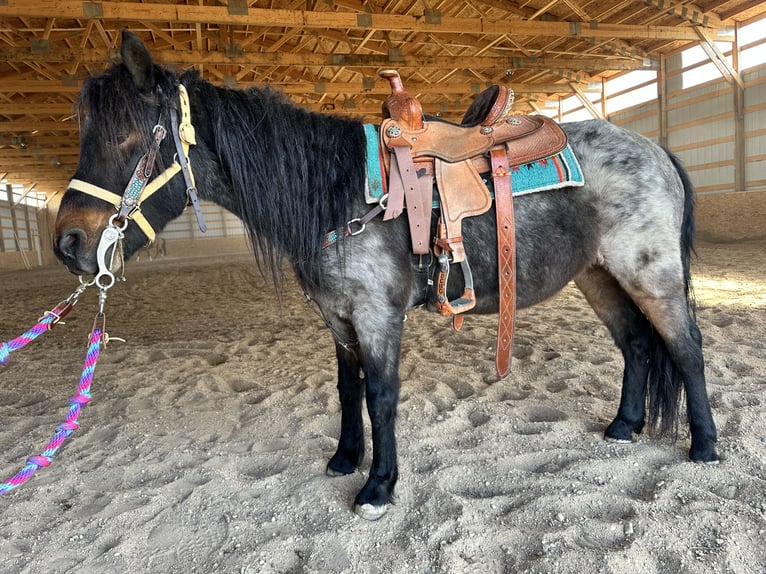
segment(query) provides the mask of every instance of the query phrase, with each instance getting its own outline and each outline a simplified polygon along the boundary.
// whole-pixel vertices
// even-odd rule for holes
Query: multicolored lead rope
[[[8,362],[10,352],[15,351],[25,346],[43,333],[51,329],[53,324],[57,320],[57,316],[53,313],[47,313],[36,325],[18,337],[6,343],[0,341],[0,366]]]
[[[105,318],[103,311],[107,287],[100,286],[100,305],[89,340],[88,348],[77,392],[69,401],[70,408],[65,421],[58,425],[57,431],[40,454],[29,457],[25,465],[15,476],[0,484],[0,496],[22,484],[34,475],[39,468],[49,466],[55,453],[63,443],[79,426],[78,420],[80,409],[91,400],[90,388],[102,343],[106,344],[107,337],[104,330]],[[36,325],[18,337],[6,343],[0,343],[0,366],[8,362],[10,352],[20,349],[57,324],[69,313],[77,302],[79,297],[91,283],[81,282],[80,286],[66,299],[60,302],[53,310],[46,312]],[[100,318],[102,327],[97,327]]]
[[[99,356],[102,339],[102,330],[96,327],[91,334],[88,349],[84,363],[77,394],[70,398],[69,404],[70,408],[65,421],[58,425],[57,430],[43,451],[38,455],[34,455],[28,458],[25,465],[15,476],[0,484],[0,496],[22,484],[34,475],[39,468],[49,466],[56,451],[71,434],[79,428],[78,418],[81,408],[91,400],[90,388],[96,364]],[[18,338],[24,337],[35,329],[34,328]],[[37,333],[31,340],[41,333]]]

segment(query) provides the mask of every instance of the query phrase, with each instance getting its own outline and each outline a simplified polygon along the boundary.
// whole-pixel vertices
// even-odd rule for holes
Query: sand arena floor
[[[291,282],[281,303],[257,273],[249,255],[181,260],[172,256],[128,265],[127,280],[109,291],[107,331],[128,341],[110,343],[97,367],[90,403],[80,416],[81,427],[36,478],[0,499],[0,573],[212,573],[318,572],[405,573],[601,572],[766,574],[766,242],[700,246],[694,277],[711,399],[723,462],[715,467],[687,463],[688,435],[684,426],[677,443],[644,434],[631,446],[603,442],[601,433],[617,411],[623,359],[579,292],[572,286],[545,304],[519,312],[512,374],[494,382],[495,317],[468,317],[463,332],[451,332],[449,321],[424,311],[411,312],[406,326],[401,369],[403,383],[398,422],[400,478],[397,503],[382,520],[371,524],[354,515],[350,507],[369,467],[369,454],[361,473],[339,478],[326,477],[323,470],[336,445],[340,419],[331,336]],[[96,305],[94,292],[88,292],[64,325],[15,354],[0,372],[0,470],[3,480],[17,471],[27,456],[39,452],[66,413],[67,400],[75,390]],[[75,279],[60,267],[1,273],[0,341],[14,338],[75,287]]]

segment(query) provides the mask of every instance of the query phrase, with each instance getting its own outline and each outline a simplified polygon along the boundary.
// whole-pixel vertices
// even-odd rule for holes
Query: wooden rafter
[[[725,56],[703,28],[699,26],[695,26],[695,30],[698,34],[701,40],[700,45],[713,63],[725,79],[730,83],[737,84],[740,89],[744,89],[744,82],[738,72],[729,62]]]
[[[546,101],[575,94],[588,107],[587,86],[623,71],[658,68],[665,55],[691,43],[700,43],[725,76],[739,88],[736,75],[714,45],[718,41],[733,41],[733,24],[766,12],[766,5],[748,0],[713,0],[696,4],[680,0],[436,0],[269,0],[182,0],[0,0],[0,172],[53,194],[64,186],[74,168],[78,151],[78,125],[72,118],[73,103],[86,77],[97,74],[118,57],[119,30],[126,26],[141,36],[160,62],[179,68],[194,67],[213,83],[239,87],[271,84],[308,109],[353,114],[369,121],[379,121],[381,101],[390,88],[376,76],[381,68],[398,67],[409,90],[421,98],[425,110],[451,120],[459,118],[475,94],[494,82],[514,88],[517,111],[544,110]]]
[[[154,50],[153,55],[159,62],[186,65],[198,64],[252,66],[267,65],[290,66],[350,66],[376,68],[395,66],[401,68],[456,68],[538,69],[619,70],[656,69],[657,62],[649,60],[638,61],[625,58],[594,57],[585,59],[581,58],[480,56],[436,56],[422,55],[412,56],[404,54],[398,56],[371,54],[334,53],[238,52],[234,53],[203,51]],[[26,48],[10,48],[0,52],[0,62],[71,63],[103,64],[110,62],[112,54],[109,50],[91,49],[52,49],[45,53],[33,54]]]
[[[717,29],[725,26],[724,22],[715,14],[711,12],[705,12],[692,3],[676,2],[668,0],[644,0],[645,4],[653,7],[668,14],[671,14],[685,21],[698,26]]]
[[[508,34],[508,22],[487,20],[480,18],[460,18],[442,17],[436,24],[419,15],[379,14],[362,14],[355,12],[330,12],[248,8],[246,15],[233,14],[224,6],[203,6],[130,2],[90,2],[85,4],[97,5],[99,9],[85,10],[80,0],[6,0],[7,5],[0,4],[0,17],[10,17],[57,18],[85,20],[93,18],[103,21],[126,21],[163,22],[172,21],[188,24],[211,24],[261,27],[268,26],[309,29],[370,29],[407,32],[456,33],[491,35]],[[514,34],[521,36],[584,37],[633,39],[696,40],[694,31],[683,27],[611,24],[594,22],[584,25],[580,22],[539,22],[519,20],[513,22]],[[715,35],[716,41],[732,41],[733,35],[728,29]]]

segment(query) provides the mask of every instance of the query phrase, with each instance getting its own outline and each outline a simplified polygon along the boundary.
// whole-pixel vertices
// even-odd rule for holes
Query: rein
[[[179,83],[179,98],[181,118],[179,123],[176,107],[171,110],[171,130],[176,149],[176,155],[173,164],[149,182],[161,143],[166,135],[166,130],[159,119],[153,130],[154,138],[150,150],[138,161],[132,177],[121,196],[96,185],[77,179],[72,179],[68,187],[95,197],[113,205],[117,212],[116,221],[121,224],[127,220],[134,220],[151,244],[155,239],[156,233],[141,211],[141,204],[145,201],[180,172],[184,177],[188,202],[192,205],[201,231],[205,233],[206,229],[197,195],[197,191],[189,159],[190,146],[196,144],[195,131],[191,121],[189,97],[185,86]]]

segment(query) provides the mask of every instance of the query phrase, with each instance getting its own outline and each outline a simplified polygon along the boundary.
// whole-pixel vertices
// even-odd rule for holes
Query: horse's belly
[[[514,198],[516,265],[516,289],[517,307],[522,308],[536,304],[560,291],[576,274],[595,262],[598,241],[593,213],[580,190],[564,189]],[[493,207],[485,215],[463,220],[463,234],[466,256],[472,274],[477,302],[472,313],[494,313],[498,311],[498,266],[495,212]],[[452,265],[447,292],[450,301],[463,294],[465,282],[459,265]],[[435,306],[435,292],[429,298],[429,309]]]

